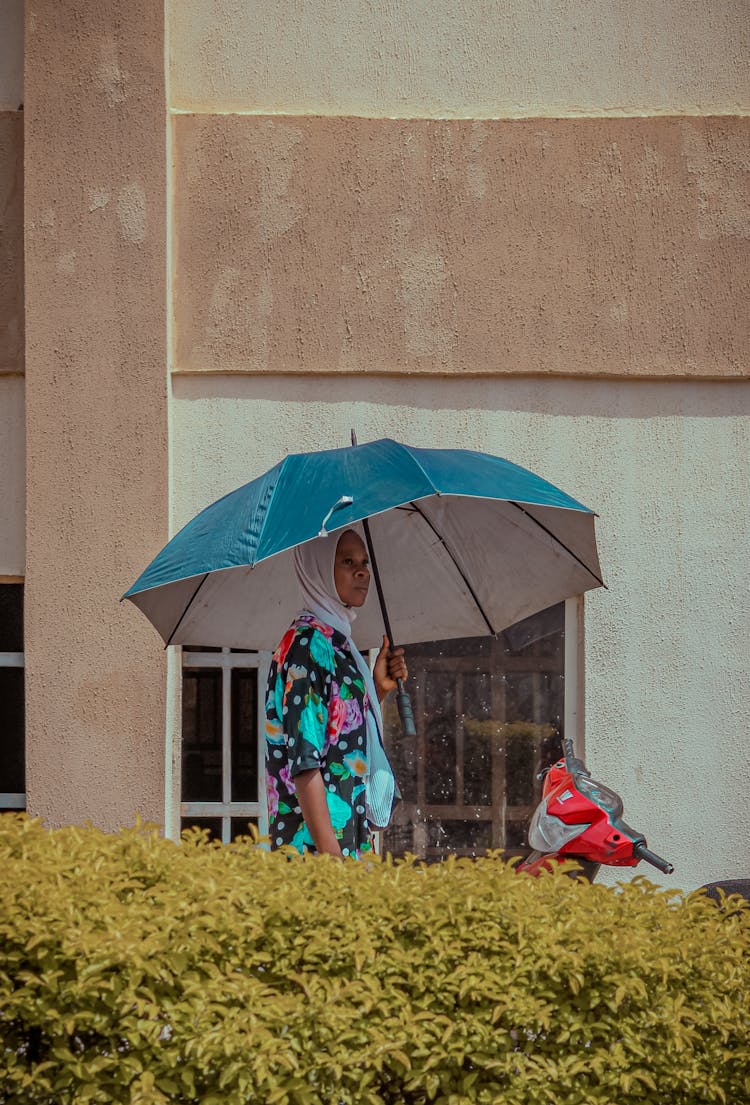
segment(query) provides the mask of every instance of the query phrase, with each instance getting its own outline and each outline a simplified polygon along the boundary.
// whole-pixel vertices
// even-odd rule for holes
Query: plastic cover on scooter
[[[614,818],[620,818],[623,813],[623,803],[619,795],[604,785],[597,782],[589,777],[578,774],[575,778],[575,786],[581,794],[595,803]]]
[[[528,838],[530,846],[536,851],[544,853],[556,852],[565,844],[579,836],[590,827],[590,823],[567,825],[557,817],[549,813],[547,809],[547,801],[545,797],[539,804],[532,817],[529,828]]]

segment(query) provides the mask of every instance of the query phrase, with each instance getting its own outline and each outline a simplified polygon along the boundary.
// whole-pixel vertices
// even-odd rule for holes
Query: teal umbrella
[[[300,605],[292,560],[295,547],[325,532],[341,531],[365,520],[380,573],[381,605],[370,597],[353,624],[353,636],[361,649],[379,645],[386,627],[384,609],[390,613],[390,639],[398,644],[496,633],[519,620],[568,597],[602,585],[594,529],[594,513],[557,487],[507,460],[470,450],[422,449],[385,439],[358,446],[287,456],[266,473],[208,506],[174,536],[124,595],[148,617],[166,644],[196,644],[272,650]]]

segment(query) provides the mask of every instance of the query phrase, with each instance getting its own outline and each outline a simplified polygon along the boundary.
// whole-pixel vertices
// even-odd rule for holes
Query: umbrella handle
[[[403,680],[398,679],[396,701],[401,722],[403,735],[409,737],[416,737],[416,729],[414,716],[410,697],[404,686]]]

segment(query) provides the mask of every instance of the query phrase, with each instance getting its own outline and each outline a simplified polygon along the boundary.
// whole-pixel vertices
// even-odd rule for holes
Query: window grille
[[[560,757],[564,718],[565,604],[560,604],[515,625],[495,638],[485,637],[412,645],[407,650],[417,732],[415,739],[403,738],[395,705],[388,701],[384,718],[386,743],[403,796],[383,841],[383,849],[397,855],[408,852],[431,861],[450,855],[473,856],[498,848],[510,855],[527,853],[527,826],[541,793],[540,770]]]
[[[182,788],[180,810],[181,828],[196,826],[206,828],[212,837],[227,844],[237,836],[247,834],[250,821],[263,834],[267,833],[267,816],[264,792],[264,758],[265,684],[270,658],[267,653],[248,652],[226,648],[219,649],[194,647],[182,649]]]

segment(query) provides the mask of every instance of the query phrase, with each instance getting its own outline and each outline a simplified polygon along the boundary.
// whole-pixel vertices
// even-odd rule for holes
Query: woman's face
[[[350,607],[361,607],[366,600],[370,582],[369,561],[364,541],[353,531],[346,531],[339,540],[336,551],[334,565],[334,580],[337,593],[341,602]]]

